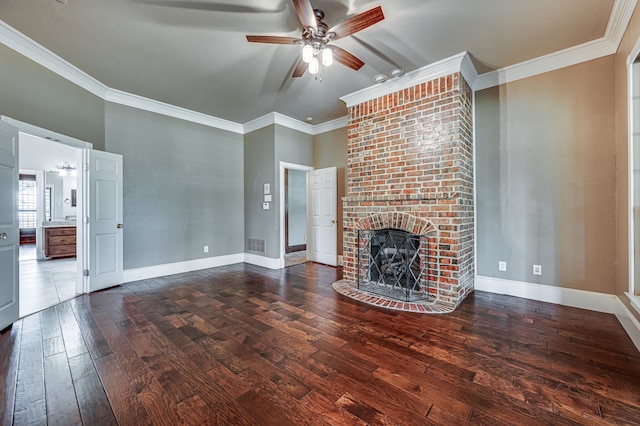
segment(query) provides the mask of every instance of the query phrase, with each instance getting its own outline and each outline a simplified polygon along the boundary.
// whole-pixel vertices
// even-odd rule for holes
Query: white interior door
[[[122,155],[88,149],[88,219],[84,221],[88,223],[88,259],[89,269],[85,274],[89,279],[88,289],[90,292],[121,284],[123,280],[123,252],[122,159]]]
[[[18,211],[17,201],[19,172],[18,159],[18,129],[0,120],[0,331],[19,319],[19,236]]]
[[[331,167],[311,171],[309,175],[311,192],[310,202],[311,218],[311,248],[308,247],[309,256],[310,260],[334,266],[337,266],[337,167]]]

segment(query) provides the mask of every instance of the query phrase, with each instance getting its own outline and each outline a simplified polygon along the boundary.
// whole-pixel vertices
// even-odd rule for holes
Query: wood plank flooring
[[[341,270],[308,262],[279,271],[241,264],[131,283],[87,296],[81,296],[18,321],[0,334],[0,420],[2,424],[169,425],[187,424],[252,425],[391,425],[456,424],[529,425],[640,424],[640,355],[614,316],[476,291],[451,315],[423,315],[382,310],[340,296],[331,289],[331,283],[341,278]]]

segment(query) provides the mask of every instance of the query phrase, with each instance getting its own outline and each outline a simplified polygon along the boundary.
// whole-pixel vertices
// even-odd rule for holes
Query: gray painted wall
[[[105,144],[104,121],[105,112],[103,100],[1,44],[0,45],[0,114],[62,134],[76,138],[93,144],[94,149],[104,150]]]
[[[106,103],[106,127],[107,151],[123,154],[124,190],[124,268],[127,269],[244,252],[243,144],[242,135],[232,133],[116,104]],[[209,253],[202,252],[205,245],[209,245]]]
[[[611,56],[481,91],[476,94],[477,249],[477,271],[479,275],[614,294],[615,260],[615,178],[613,61]],[[533,263],[542,265],[542,276],[532,275]],[[499,260],[507,261],[508,271],[498,272]]]
[[[245,240],[245,252],[275,258],[279,257],[279,221],[275,210],[277,189],[275,177],[276,171],[274,163],[275,153],[275,139],[274,126],[272,125],[244,135],[244,201],[245,207],[244,218]],[[262,210],[263,196],[263,186],[266,183],[270,184],[273,200],[269,210]],[[248,239],[265,240],[265,254],[249,250]]]
[[[311,166],[313,157],[312,139],[310,135],[278,125],[271,125],[245,135],[245,232],[246,238],[245,247],[247,252],[273,258],[279,258],[281,250],[280,245],[280,186],[279,169],[281,161],[300,165]],[[269,210],[262,210],[263,194],[263,187],[264,183],[270,183],[272,199]],[[265,253],[259,253],[249,250],[248,241],[249,238],[265,240]]]

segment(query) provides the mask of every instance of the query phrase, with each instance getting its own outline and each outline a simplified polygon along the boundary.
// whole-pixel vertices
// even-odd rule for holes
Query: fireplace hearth
[[[379,230],[358,230],[358,289],[401,301],[412,302],[429,299],[428,273],[422,269],[428,268],[428,240],[423,236],[396,229],[383,229]]]

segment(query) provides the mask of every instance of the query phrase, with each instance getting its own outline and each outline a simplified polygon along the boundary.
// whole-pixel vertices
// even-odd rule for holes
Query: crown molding
[[[155,113],[204,125],[235,133],[244,134],[243,126],[237,123],[215,117],[172,105],[147,98],[114,89],[108,89],[104,97],[105,101],[111,102]]]
[[[285,115],[273,111],[274,120],[275,124],[276,124],[311,135],[313,135],[313,125],[308,124]]]
[[[574,65],[595,59],[615,53],[616,49],[611,42],[603,38],[592,41],[533,59],[483,74],[478,77],[475,83],[472,87],[476,91],[519,80]]]
[[[33,40],[29,38],[4,22],[0,19],[0,42],[15,51],[57,74],[67,80],[77,85],[98,97],[103,98],[108,88],[107,86],[82,71]]]
[[[608,40],[615,45],[615,50],[617,50],[626,30],[637,3],[637,0],[615,0],[607,27],[605,31],[604,38]]]
[[[605,35],[601,38],[526,61],[480,75],[472,86],[475,91],[484,89],[530,77],[596,59],[616,53],[637,3],[637,0],[615,0],[606,30]]]
[[[441,60],[408,73],[401,77],[390,80],[384,83],[371,86],[344,96],[340,98],[349,107],[355,105],[409,88],[428,81],[457,72],[461,72],[463,61],[465,64],[465,71],[468,75],[462,75],[465,79],[473,77],[475,69],[470,59],[464,59],[469,56],[467,52],[463,52],[456,55]],[[474,81],[467,81],[473,88]]]
[[[344,116],[336,119],[313,126],[313,135],[317,135],[338,129],[348,127],[348,117]]]
[[[616,52],[635,8],[638,0],[615,0],[604,37],[534,59],[479,75],[466,51],[413,71],[399,78],[369,87],[339,98],[349,106],[402,90],[433,79],[459,71],[474,90],[480,90],[540,74],[606,56]],[[244,134],[272,124],[277,124],[309,134],[315,135],[347,126],[346,117],[315,125],[311,125],[281,114],[273,112],[243,124],[233,122],[110,88],[0,20],[0,42],[15,51],[93,94],[105,100],[236,133]]]
[[[274,113],[272,112],[245,123],[244,122],[243,129],[244,134],[250,133],[273,124],[275,124],[275,120]]]
[[[243,124],[243,130],[245,134],[255,131],[268,126],[276,124],[311,135],[316,135],[347,126],[348,120],[346,116],[316,125],[312,125],[276,112],[272,112]]]

